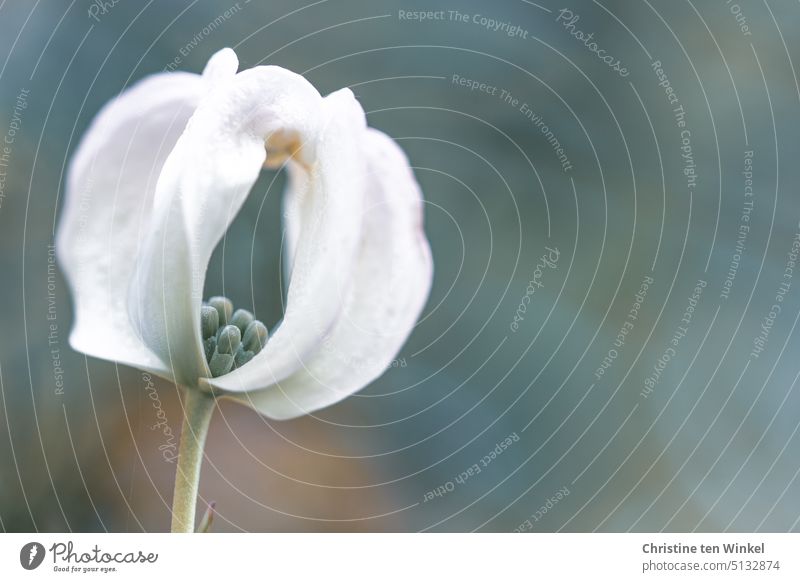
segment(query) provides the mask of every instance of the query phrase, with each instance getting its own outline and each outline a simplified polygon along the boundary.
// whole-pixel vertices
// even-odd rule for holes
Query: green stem
[[[191,533],[195,531],[194,527],[200,469],[202,464],[204,446],[211,416],[216,402],[212,395],[195,388],[187,388],[184,403],[184,418],[180,441],[173,501],[171,532],[176,533]]]

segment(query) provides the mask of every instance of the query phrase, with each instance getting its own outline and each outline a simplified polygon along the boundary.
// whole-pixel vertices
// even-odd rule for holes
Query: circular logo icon
[[[43,545],[37,542],[30,542],[23,546],[20,552],[20,562],[23,568],[27,570],[32,570],[41,565],[45,557],[45,549]]]

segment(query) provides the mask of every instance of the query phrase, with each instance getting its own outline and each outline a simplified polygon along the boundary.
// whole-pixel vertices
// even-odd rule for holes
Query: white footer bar
[[[184,535],[156,534],[0,534],[0,580],[164,580],[169,579],[231,582],[241,579],[346,581],[419,580],[615,580],[760,581],[800,580],[800,534],[206,534]]]

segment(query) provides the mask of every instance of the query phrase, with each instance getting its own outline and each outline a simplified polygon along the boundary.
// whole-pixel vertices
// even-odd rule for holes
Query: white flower
[[[215,53],[201,75],[180,72],[156,74],[141,81],[107,104],[89,128],[71,162],[57,238],[57,254],[74,296],[76,319],[70,338],[71,346],[87,355],[131,365],[187,386],[240,400],[273,419],[291,418],[328,406],[366,386],[387,368],[411,332],[427,299],[433,275],[430,251],[422,226],[422,195],[404,154],[388,136],[366,126],[364,112],[348,88],[323,97],[302,77],[280,67],[264,66],[237,73],[238,61],[232,49]],[[201,314],[214,315],[202,301],[205,274],[211,254],[242,205],[265,163],[272,168],[286,163],[290,183],[284,196],[285,232],[284,248],[289,282],[283,318],[260,352],[222,376],[212,372],[203,338],[214,335],[218,352],[234,354],[242,336],[223,338],[207,317],[201,330]],[[215,299],[224,320],[230,307]],[[249,320],[245,314],[239,330],[246,331]]]

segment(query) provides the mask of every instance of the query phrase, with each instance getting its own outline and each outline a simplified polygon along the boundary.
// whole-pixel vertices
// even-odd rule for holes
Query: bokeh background
[[[350,86],[368,113],[368,122],[395,137],[410,157],[426,197],[426,225],[437,268],[429,306],[394,368],[353,398],[307,418],[275,423],[242,406],[226,402],[213,417],[200,489],[204,501],[217,501],[216,531],[788,531],[800,524],[798,342],[800,275],[794,263],[800,216],[798,147],[800,92],[794,58],[800,51],[797,3],[749,0],[698,2],[692,0],[436,2],[320,0],[315,2],[198,0],[176,2],[1,0],[0,8],[0,220],[0,528],[7,531],[166,531],[174,473],[168,436],[180,431],[181,409],[177,387],[126,367],[85,357],[68,347],[72,303],[64,279],[51,258],[68,160],[93,116],[106,101],[145,75],[172,67],[198,72],[219,47],[235,47],[243,68],[274,63],[304,74],[323,94]],[[206,297],[222,291],[272,325],[282,316],[279,265],[281,175],[265,171],[214,257],[206,283]],[[419,22],[404,15],[415,10],[442,11],[439,18]],[[592,51],[592,44],[621,63],[616,71]],[[477,81],[474,91],[457,80]]]

